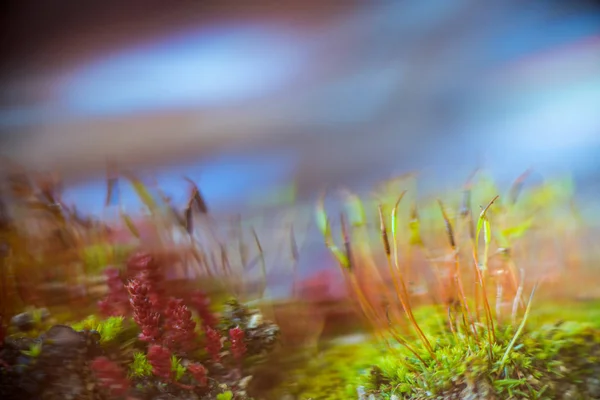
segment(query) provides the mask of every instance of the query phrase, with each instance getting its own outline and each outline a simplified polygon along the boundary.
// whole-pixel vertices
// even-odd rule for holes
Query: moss
[[[344,400],[356,397],[356,389],[359,377],[362,373],[366,373],[373,364],[373,360],[382,355],[382,349],[371,340],[356,344],[335,344],[321,351],[315,356],[310,358],[310,361],[301,367],[290,372],[285,382],[277,389],[277,393],[273,393],[273,398],[280,398],[285,394],[292,395],[299,399],[328,400]]]
[[[152,373],[152,367],[146,357],[145,353],[141,352],[135,352],[133,355],[133,361],[129,367],[129,375],[133,378],[140,378],[150,376]]]
[[[86,330],[96,330],[100,335],[100,343],[105,343],[113,341],[123,333],[125,329],[124,324],[124,317],[118,316],[110,317],[103,320],[94,315],[91,315],[82,321],[72,324],[71,327],[75,330],[79,331]]]
[[[561,320],[565,321],[588,322],[600,330],[600,299],[588,302],[564,302],[560,303],[552,302],[546,302],[538,304],[532,311],[531,319],[540,325],[544,323],[552,323]]]
[[[100,324],[100,320],[97,316],[92,314],[85,318],[84,320],[76,322],[72,324],[71,325],[72,328],[77,331],[86,330],[96,330],[96,327]]]
[[[388,399],[394,394],[400,398],[427,399],[478,396],[473,398],[530,398],[551,399],[574,395],[590,399],[590,387],[585,385],[600,371],[600,320],[596,303],[583,304],[579,303],[557,305],[550,303],[537,306],[532,312],[528,325],[516,339],[509,352],[507,350],[518,328],[509,324],[495,327],[496,338],[490,363],[489,350],[482,342],[459,331],[456,337],[446,329],[446,316],[435,307],[426,306],[415,309],[415,315],[426,335],[434,345],[435,355],[442,365],[436,364],[419,341],[410,342],[427,365],[424,365],[404,347],[398,345],[388,349],[375,339],[356,344],[342,345],[333,343],[305,365],[290,372],[286,381],[272,398],[279,398],[284,394],[290,394],[299,399],[341,399],[356,398],[358,388],[363,387],[366,393]],[[501,360],[508,354],[505,364]]]
[[[362,383],[368,392],[387,397],[394,395],[410,399],[465,398],[495,398],[499,399],[518,398],[561,398],[570,390],[583,398],[591,398],[590,389],[586,384],[587,380],[594,377],[600,370],[600,331],[590,323],[573,321],[561,323],[547,324],[524,330],[519,336],[514,326],[502,326],[495,329],[496,339],[490,349],[485,340],[478,339],[461,331],[454,334],[445,330],[429,331],[429,337],[434,339],[434,352],[433,356],[418,342],[411,344],[423,361],[402,346],[395,347],[393,351],[374,362],[376,373],[363,374]]]
[[[28,350],[23,350],[22,353],[31,358],[38,358],[42,351],[42,347],[43,343],[41,342],[36,342],[31,344]]]
[[[182,378],[186,371],[186,369],[182,364],[180,359],[173,355],[171,358],[171,370],[173,374],[175,381],[179,381]]]
[[[230,400],[233,398],[233,394],[231,391],[227,391],[222,393],[217,394],[216,399],[219,400]]]
[[[135,247],[131,245],[115,245],[107,243],[101,243],[88,246],[81,249],[81,257],[86,273],[94,275],[101,273],[108,265],[120,265],[124,263]]]

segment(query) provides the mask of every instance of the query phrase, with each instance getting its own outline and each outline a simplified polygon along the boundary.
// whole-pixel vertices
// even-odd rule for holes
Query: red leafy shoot
[[[245,333],[240,327],[236,327],[229,330],[229,333],[231,345],[231,352],[234,358],[238,363],[238,364],[242,362],[243,357],[246,353],[247,349],[245,342]]]
[[[209,354],[214,362],[221,362],[221,357],[220,353],[223,346],[221,339],[221,337],[217,331],[213,328],[207,327],[206,330],[206,349]]]
[[[91,368],[100,386],[107,391],[110,396],[117,397],[121,397],[126,395],[129,389],[129,382],[124,371],[119,365],[105,357],[98,357],[91,363]]]

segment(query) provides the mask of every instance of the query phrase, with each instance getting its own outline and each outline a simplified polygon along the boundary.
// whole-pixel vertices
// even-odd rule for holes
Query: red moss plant
[[[205,387],[208,383],[207,370],[202,364],[198,363],[192,363],[187,366],[188,371],[198,383],[199,387]]]
[[[245,343],[245,333],[240,327],[236,327],[229,330],[229,336],[231,344],[231,354],[240,367],[243,357],[247,351],[247,347]]]
[[[155,309],[163,309],[164,303],[164,273],[161,265],[154,256],[143,252],[138,252],[131,257],[126,265],[131,276],[140,281],[147,287],[148,296]]]
[[[191,297],[190,301],[192,305],[195,309],[200,317],[202,321],[203,328],[206,330],[207,327],[214,329],[218,324],[218,320],[214,313],[210,309],[210,298],[205,293],[200,291],[196,291]]]
[[[126,396],[129,390],[130,383],[126,376],[125,371],[116,363],[105,357],[98,357],[92,361],[91,366],[92,371],[98,382],[101,387],[108,392],[111,397],[122,397]]]
[[[152,373],[156,376],[165,380],[166,381],[170,381],[172,377],[171,360],[172,353],[166,348],[159,345],[151,345],[148,350],[147,355],[148,361],[152,367]]]
[[[147,286],[136,279],[130,281],[127,286],[130,296],[130,302],[133,312],[133,319],[139,327],[141,331],[139,338],[140,340],[152,343],[159,341],[162,335],[161,326],[161,317],[160,313],[156,312],[154,307],[148,295],[148,290]]]
[[[159,378],[177,384],[182,387],[189,388],[174,381],[171,362],[173,354],[182,354],[194,350],[197,346],[195,329],[196,325],[192,318],[192,313],[182,299],[172,298],[165,302],[163,286],[164,275],[162,274],[161,267],[150,254],[139,252],[128,260],[128,275],[132,277],[128,284],[124,285],[117,270],[111,268],[106,271],[109,294],[99,305],[104,315],[125,315],[131,312],[134,321],[140,328],[139,340],[150,343],[147,353],[148,360],[152,367],[152,373]],[[220,362],[223,345],[222,337],[216,329],[218,318],[210,309],[210,298],[204,293],[199,291],[192,294],[190,302],[202,320],[202,326],[206,334],[206,349],[213,362]],[[246,352],[244,340],[244,332],[238,328],[230,330],[231,352],[239,363]],[[207,385],[207,370],[201,363],[193,363],[186,367],[201,388]],[[128,308],[122,305],[128,293],[129,301]]]
[[[195,350],[197,348],[195,328],[196,324],[192,319],[192,313],[181,299],[170,298],[165,313],[165,319],[163,343],[172,351],[179,354]]]
[[[205,347],[211,358],[213,362],[217,363],[221,361],[221,355],[220,353],[223,346],[221,339],[221,337],[218,332],[214,329],[210,327],[205,327],[206,337],[206,343]]]
[[[147,355],[147,359],[152,367],[152,374],[166,382],[169,382],[177,386],[186,390],[191,390],[195,387],[182,384],[176,381],[172,367],[172,358],[173,356],[169,349],[160,345],[151,345],[148,350]],[[206,367],[199,363],[191,363],[186,368],[188,371],[197,382],[199,387],[206,387],[208,379]]]
[[[210,299],[204,292],[198,291],[191,296],[191,302],[200,317],[202,321],[202,326],[205,332],[206,342],[205,347],[213,362],[217,363],[221,361],[221,357],[220,353],[223,347],[221,336],[216,329],[218,322],[216,315],[210,310]]]
[[[115,316],[122,316],[130,314],[129,296],[128,292],[123,282],[119,269],[110,267],[106,269],[104,272],[106,276],[106,281],[108,288],[108,293],[106,297],[98,302],[98,306],[101,314],[106,317]]]

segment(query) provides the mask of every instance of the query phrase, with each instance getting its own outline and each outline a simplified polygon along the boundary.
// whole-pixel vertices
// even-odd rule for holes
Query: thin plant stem
[[[474,292],[475,310],[475,314],[477,321],[481,321],[480,308],[480,298],[485,297],[485,293],[480,295],[481,283],[477,278],[473,283]],[[469,208],[465,213],[464,217],[459,221],[463,221],[463,225],[468,229],[468,235],[471,240],[472,247],[476,246],[475,245],[473,239],[474,235],[473,228],[474,223],[471,211]],[[461,237],[460,234],[457,233],[457,237]],[[489,322],[486,321],[486,325],[487,323],[489,329]],[[488,318],[486,314],[486,319]]]
[[[508,255],[508,260],[507,262],[509,266],[508,270],[510,274],[511,284],[516,295],[517,303],[521,308],[525,307],[524,299],[522,297],[522,288],[519,293],[519,289],[522,285],[522,276],[520,276],[520,281],[517,280],[516,275],[517,266],[516,266],[512,255]],[[519,273],[521,275],[522,268]]]
[[[417,368],[413,365],[406,361],[405,357],[400,354],[396,348],[392,347],[386,337],[377,332],[377,336],[384,342],[386,346],[390,351],[390,352],[394,353],[396,360],[410,371],[413,372],[417,372]],[[424,365],[426,365],[417,353],[412,348],[406,348],[410,351],[417,357],[419,358]],[[396,340],[395,336],[393,340]]]
[[[379,207],[380,229],[387,261],[391,276],[397,296],[409,320],[412,324],[424,345],[434,359],[435,357],[432,346],[418,324],[412,312],[409,302],[408,291],[407,293],[406,285],[402,276],[395,273],[391,258],[391,251],[389,239],[381,205]]]
[[[403,191],[398,198],[393,208],[391,216],[392,241],[392,243],[394,260],[396,269],[399,271],[399,256],[398,243],[396,239],[397,225],[397,213],[399,205],[406,193],[406,191]]]
[[[458,249],[456,245],[453,229],[450,221],[447,215],[442,202],[439,199],[438,201],[446,227],[447,234],[453,254],[454,270],[453,276],[458,292],[462,307],[463,317],[467,323],[471,319],[467,300],[462,281],[459,255]],[[473,335],[477,336],[477,331],[474,322],[471,320]]]
[[[498,322],[500,323],[501,317],[501,310],[503,295],[503,287],[502,283],[498,277],[496,284],[496,317]]]
[[[354,255],[352,249],[352,245],[349,232],[344,215],[342,213],[341,218],[341,226],[344,245],[344,259],[347,265],[339,264],[342,266],[350,284],[352,290],[358,298],[360,306],[367,319],[375,323],[378,327],[380,323],[377,313],[365,295],[355,275]]]
[[[533,297],[539,282],[536,282],[533,287],[531,292],[527,306],[522,320],[519,326],[507,348],[500,362],[500,371],[506,363],[511,352],[518,338],[521,334],[526,324],[531,308]]]
[[[516,323],[516,319],[519,302],[521,298],[523,290],[524,280],[524,269],[521,268],[520,271],[521,276],[520,283],[513,301],[512,314],[512,321],[514,325]]]
[[[478,255],[478,237],[480,230],[480,221],[482,221],[487,211],[499,196],[495,196],[481,212],[477,226],[476,237],[473,242],[473,253],[474,267],[478,281],[481,287],[485,310],[486,312],[486,318],[488,326],[488,336],[491,335],[490,342],[490,350],[491,352],[491,347],[496,340],[494,324],[489,300],[487,294],[487,290],[485,282],[485,279],[480,267],[479,268],[480,263]],[[487,249],[489,244],[486,241],[486,258],[487,256]],[[487,259],[485,261],[487,265]]]
[[[267,286],[267,280],[266,263],[263,249],[257,234],[253,227],[251,230],[253,236],[259,253],[260,261],[260,269],[262,277],[263,283],[261,290],[261,298],[263,296]]]

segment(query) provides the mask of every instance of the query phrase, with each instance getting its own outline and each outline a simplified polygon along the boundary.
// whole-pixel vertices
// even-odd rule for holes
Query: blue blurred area
[[[429,1],[385,2],[353,8],[311,24],[294,26],[276,21],[235,21],[202,28],[172,28],[172,33],[94,56],[37,80],[42,101],[13,102],[0,111],[0,129],[28,133],[27,139],[5,151],[24,163],[44,168],[53,165],[80,180],[96,174],[108,157],[123,165],[158,166],[158,181],[171,193],[184,193],[186,184],[177,177],[186,174],[198,181],[210,203],[232,206],[296,178],[300,193],[309,196],[328,183],[367,187],[376,180],[419,169],[436,185],[462,181],[474,167],[487,167],[501,180],[510,180],[531,166],[546,175],[570,170],[588,188],[600,180],[600,36],[600,12],[588,2],[478,2],[469,0]],[[102,192],[103,181],[72,188],[69,197],[98,212],[95,194]]]
[[[498,24],[491,29],[489,44],[486,56],[491,63],[510,63],[546,51],[550,51],[562,46],[568,46],[584,38],[592,37],[600,33],[600,13],[587,13],[583,12],[562,14],[554,12],[549,2],[533,2],[515,12],[506,24]]]
[[[125,50],[75,70],[60,91],[59,97],[70,112],[80,116],[125,114],[140,111],[162,110],[183,107],[208,107],[234,103],[270,94],[288,83],[307,63],[306,55],[298,41],[285,37],[279,32],[256,26],[238,26],[234,25],[179,33],[174,36],[136,48]]]

